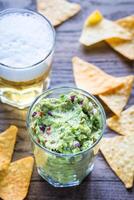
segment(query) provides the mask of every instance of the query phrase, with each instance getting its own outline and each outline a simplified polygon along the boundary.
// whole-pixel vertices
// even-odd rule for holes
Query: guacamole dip
[[[79,93],[73,92],[65,95],[64,94],[57,98],[45,98],[41,99],[35,107],[32,114],[31,121],[31,125],[32,133],[36,141],[42,146],[52,151],[65,154],[78,153],[82,151],[87,149],[93,145],[100,136],[102,131],[101,116],[100,112],[94,104],[91,99]]]

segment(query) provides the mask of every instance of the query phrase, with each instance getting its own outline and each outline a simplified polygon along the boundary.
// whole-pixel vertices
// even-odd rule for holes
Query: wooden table
[[[73,2],[77,2],[81,4],[82,10],[78,15],[67,21],[56,29],[57,35],[57,42],[53,65],[51,87],[62,85],[74,86],[74,81],[73,77],[71,60],[73,56],[78,56],[88,61],[97,65],[102,69],[110,74],[120,76],[125,76],[129,74],[134,74],[134,62],[128,60],[112,50],[109,46],[103,43],[94,46],[88,49],[89,50],[83,48],[78,41],[81,33],[82,25],[87,15],[93,10],[98,9],[109,19],[114,20],[134,13],[134,0],[80,0],[73,0]],[[102,156],[99,154],[96,160],[94,170],[83,182],[80,186],[62,189],[52,187],[38,175],[35,168],[32,178],[29,193],[26,199],[29,200],[82,200],[129,200],[134,199],[134,188],[128,192],[122,183],[109,167]],[[14,124],[18,126],[19,130],[16,147],[15,146],[14,160],[21,158],[30,154],[31,152],[30,142],[26,131],[25,120],[26,111],[20,111],[4,104],[0,104],[0,132],[7,128],[10,124]],[[27,0],[0,0],[0,8],[1,10],[8,7],[19,7],[32,9],[36,9],[35,1]],[[127,106],[134,104],[134,89]],[[105,132],[107,134],[115,134],[107,128]]]

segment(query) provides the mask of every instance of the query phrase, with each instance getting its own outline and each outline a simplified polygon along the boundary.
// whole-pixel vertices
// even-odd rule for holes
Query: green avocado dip
[[[62,95],[58,98],[45,98],[41,100],[35,108],[32,114],[32,121],[31,125],[33,134],[37,142],[42,146],[50,150],[58,153],[67,154],[78,153],[91,147],[101,135],[101,128],[102,126],[100,113],[95,106],[91,100],[85,96],[78,93],[72,92],[66,95]]]
[[[93,163],[95,155],[93,145],[96,145],[100,138],[101,138],[104,126],[104,122],[103,118],[105,119],[102,108],[96,99],[87,93],[78,89],[66,88],[58,88],[56,89],[48,90],[48,92],[44,92],[35,102],[30,109],[29,122],[28,126],[31,138],[32,138],[33,150],[36,162],[37,169],[39,174],[46,180],[51,184],[56,187],[66,187],[70,186],[79,185],[84,178],[92,171],[93,167]]]

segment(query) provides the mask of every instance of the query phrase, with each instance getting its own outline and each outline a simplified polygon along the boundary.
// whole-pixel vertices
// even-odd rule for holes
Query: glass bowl
[[[97,99],[92,95],[80,89],[68,87],[58,87],[60,88],[56,88],[48,90],[43,93],[34,101],[29,110],[27,117],[27,124],[28,132],[30,136],[32,143],[33,151],[36,163],[37,169],[38,172],[40,176],[52,185],[56,187],[66,187],[79,185],[86,176],[92,171],[94,164],[94,159],[96,155],[96,147],[102,137],[104,131],[106,119],[104,110],[103,108]],[[85,150],[78,153],[66,154],[58,153],[50,150],[42,146],[38,143],[37,142],[33,136],[31,128],[31,122],[32,114],[34,111],[34,109],[43,98],[53,98],[53,97],[57,98],[62,94],[67,94],[71,92],[75,92],[83,95],[89,98],[93,103],[95,107],[99,110],[101,118],[102,125],[101,129],[102,131],[100,136],[96,142],[91,146]]]

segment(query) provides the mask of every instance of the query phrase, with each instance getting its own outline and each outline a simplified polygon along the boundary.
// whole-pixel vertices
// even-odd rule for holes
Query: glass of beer
[[[51,68],[51,64],[54,51],[55,43],[55,31],[53,27],[49,21],[42,15],[32,11],[23,9],[8,9],[0,13],[0,99],[2,102],[16,107],[22,109],[29,106],[38,95],[44,90],[48,88],[50,80]]]

